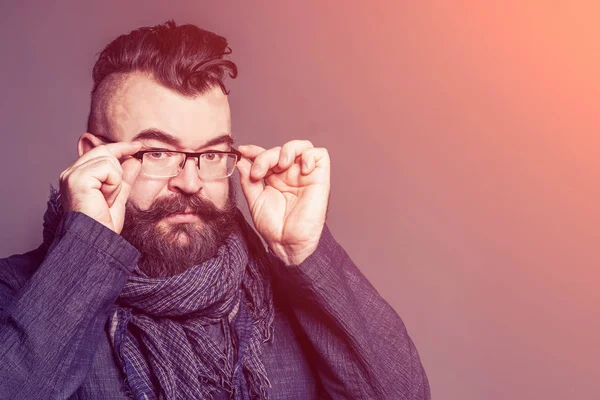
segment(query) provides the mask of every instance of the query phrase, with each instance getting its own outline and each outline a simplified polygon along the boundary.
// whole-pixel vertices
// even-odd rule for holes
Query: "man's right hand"
[[[139,142],[120,142],[97,146],[85,153],[72,165],[60,174],[60,193],[64,212],[75,211],[84,213],[119,234],[123,227],[125,212],[125,206],[133,184],[141,169],[141,163],[135,159],[127,160],[126,165],[121,166],[121,160],[136,153],[142,147]]]

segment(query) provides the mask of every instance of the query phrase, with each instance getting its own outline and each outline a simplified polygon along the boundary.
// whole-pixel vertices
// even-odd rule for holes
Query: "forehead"
[[[111,133],[116,141],[128,141],[142,131],[152,129],[161,131],[177,138],[184,147],[197,148],[212,138],[226,134],[231,134],[230,110],[227,97],[218,85],[203,94],[193,97],[186,97],[159,84],[147,75],[135,73],[129,75],[121,82],[109,101],[106,108],[106,115]]]

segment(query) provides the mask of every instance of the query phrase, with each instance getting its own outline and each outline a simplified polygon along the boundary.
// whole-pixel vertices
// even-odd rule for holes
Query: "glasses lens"
[[[228,177],[233,173],[237,161],[237,157],[235,154],[205,153],[200,158],[200,176],[204,179],[216,179]]]
[[[177,175],[180,171],[180,167],[184,160],[185,156],[184,154],[175,152],[159,151],[154,152],[144,153],[142,165],[142,172],[146,175],[152,177],[169,177]]]

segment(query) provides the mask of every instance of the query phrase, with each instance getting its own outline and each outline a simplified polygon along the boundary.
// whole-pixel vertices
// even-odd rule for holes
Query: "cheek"
[[[139,176],[138,177],[133,186],[128,200],[143,210],[148,209],[156,198],[160,197],[160,193],[164,190],[167,185],[167,181],[165,180],[150,179]]]
[[[223,182],[213,182],[205,183],[200,194],[205,197],[212,202],[215,206],[219,208],[223,208],[227,202],[229,186],[227,180]]]

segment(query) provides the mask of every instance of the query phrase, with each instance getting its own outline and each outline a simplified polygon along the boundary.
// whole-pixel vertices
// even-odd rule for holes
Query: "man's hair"
[[[141,27],[125,35],[121,35],[107,45],[100,55],[93,68],[93,85],[87,131],[96,134],[107,134],[107,132],[100,132],[106,106],[111,96],[125,78],[127,73],[136,72],[148,74],[160,84],[186,97],[193,97],[204,93],[218,84],[225,94],[229,93],[223,83],[228,74],[231,78],[237,77],[237,67],[233,62],[222,58],[231,53],[226,38],[189,24],[177,26],[174,21],[170,20],[163,24],[151,27]]]

